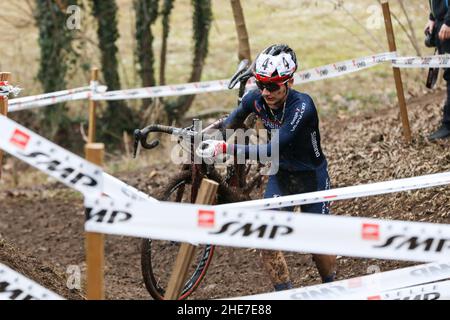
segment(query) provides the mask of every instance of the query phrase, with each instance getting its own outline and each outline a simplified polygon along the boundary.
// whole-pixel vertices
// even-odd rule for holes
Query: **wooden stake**
[[[8,108],[8,97],[0,97],[0,114],[7,116]],[[0,81],[11,81],[11,73],[7,72],[4,72],[0,73]],[[3,159],[3,152],[4,151],[0,150],[0,179],[2,175]]]
[[[183,287],[188,275],[188,270],[194,258],[195,251],[196,247],[190,244],[182,243],[170,279],[165,295],[165,300],[176,300],[180,297]],[[196,201],[196,204],[212,204],[214,203],[218,188],[218,183],[214,181],[203,178]]]
[[[87,276],[86,295],[88,300],[101,300],[105,299],[104,284],[104,234],[85,232],[85,245],[87,269]],[[86,159],[91,162],[100,166],[103,166],[104,150],[104,145],[101,143],[88,143],[85,147],[85,151]]]
[[[96,130],[96,114],[97,102],[91,99],[89,101],[89,118],[88,139],[88,143],[93,143],[95,142]],[[91,81],[95,81],[97,82],[99,78],[99,69],[97,68],[92,68],[91,73]]]
[[[403,86],[400,69],[393,67],[393,71],[397,94],[401,117],[402,121],[404,137],[407,143],[411,143],[411,133],[406,104]],[[390,51],[393,52],[397,51],[396,46],[395,39],[391,17],[391,15],[388,1],[384,0],[385,2],[382,3],[383,14],[385,23],[387,37]]]

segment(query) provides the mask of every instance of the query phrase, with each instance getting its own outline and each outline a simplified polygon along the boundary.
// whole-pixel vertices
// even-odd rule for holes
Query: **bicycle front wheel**
[[[145,286],[152,297],[157,300],[163,300],[180,247],[180,242],[147,239],[143,239],[141,250],[141,268]],[[185,299],[193,293],[204,277],[211,261],[214,251],[214,246],[210,245],[197,246],[194,260],[189,270],[188,278],[184,285],[181,295],[178,299],[181,300]],[[191,175],[190,171],[184,171],[172,178],[169,182],[166,188],[164,188],[159,197],[160,200],[176,202],[190,202],[191,194]]]

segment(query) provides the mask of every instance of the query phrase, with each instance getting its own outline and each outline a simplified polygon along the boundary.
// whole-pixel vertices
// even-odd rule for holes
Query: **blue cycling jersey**
[[[255,113],[262,121],[266,130],[279,129],[279,160],[280,168],[293,171],[315,170],[319,168],[326,160],[321,148],[318,116],[316,108],[312,98],[308,95],[289,88],[288,94],[284,108],[280,108],[276,110],[270,110],[262,96],[260,90],[253,90],[249,92],[244,96],[241,104],[231,114],[224,122],[224,127],[236,129],[242,124],[250,113]],[[237,154],[245,154],[246,158],[259,156],[259,154],[264,155],[271,156],[272,148],[272,141],[267,144],[249,145],[231,145],[231,149]]]

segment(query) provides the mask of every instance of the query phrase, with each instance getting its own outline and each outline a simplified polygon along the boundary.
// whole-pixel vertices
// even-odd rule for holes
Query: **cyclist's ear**
[[[294,82],[294,78],[290,78],[292,79],[289,79],[288,83],[288,87],[291,88],[293,86]]]

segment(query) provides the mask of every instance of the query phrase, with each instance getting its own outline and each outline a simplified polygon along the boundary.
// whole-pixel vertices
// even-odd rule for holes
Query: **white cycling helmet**
[[[253,73],[256,79],[257,80],[264,83],[272,82],[277,83],[283,83],[292,78],[298,66],[295,52],[288,46],[284,44],[275,44],[267,48],[260,53],[256,59]]]

